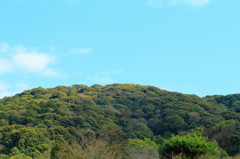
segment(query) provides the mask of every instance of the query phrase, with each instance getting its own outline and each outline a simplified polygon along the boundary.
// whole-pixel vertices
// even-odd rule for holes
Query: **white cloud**
[[[6,43],[0,43],[0,53],[4,53],[8,52],[9,48],[9,45]]]
[[[51,56],[46,53],[43,53],[39,51],[35,48],[31,48],[22,46],[10,46],[9,44],[5,43],[0,43],[0,53],[2,52],[9,53],[10,56],[9,56],[4,59],[0,59],[0,73],[13,72],[19,71],[26,72],[32,72],[40,74],[46,76],[51,76],[60,77],[60,73],[59,73],[49,66],[55,62],[55,58]]]
[[[43,72],[47,70],[48,69],[48,65],[54,61],[54,58],[49,56],[50,55],[39,53],[32,53],[18,52],[13,58],[15,64],[24,69],[24,70],[31,71]]]
[[[92,52],[94,50],[90,48],[72,48],[70,51],[70,53],[79,54],[88,54]]]
[[[22,75],[25,77],[31,77],[32,72],[34,74],[51,77],[66,77],[66,75],[60,73],[50,66],[56,61],[54,57],[48,54],[49,53],[42,52],[35,48],[22,46],[11,46],[7,43],[2,43],[0,42],[0,75],[9,72],[13,75],[17,73],[17,76]],[[3,81],[4,77],[3,75],[0,81],[0,98],[2,98],[6,96],[11,96],[15,94],[23,91],[29,88],[28,84],[26,83],[20,83],[10,84]],[[55,48],[51,48],[53,49],[48,52],[54,51]],[[18,79],[18,81],[20,80],[22,79]],[[4,55],[2,54],[1,53],[4,53]],[[13,80],[8,81],[9,82]]]
[[[147,0],[147,5],[148,5],[155,8],[161,8],[165,2],[168,4],[172,5],[176,5],[185,4],[191,6],[203,6],[208,4],[212,2],[212,0]]]

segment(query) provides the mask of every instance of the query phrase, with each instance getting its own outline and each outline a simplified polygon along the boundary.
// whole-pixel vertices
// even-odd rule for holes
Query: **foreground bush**
[[[167,140],[166,139],[164,143],[161,147],[160,145],[159,151],[162,158],[173,158],[174,155],[175,157],[176,158],[185,158],[189,159],[202,158],[210,158],[214,159],[215,158],[219,158],[220,152],[217,142],[208,142],[206,138],[202,136],[202,132],[200,131],[193,131],[192,133],[184,136],[174,136],[171,138]]]

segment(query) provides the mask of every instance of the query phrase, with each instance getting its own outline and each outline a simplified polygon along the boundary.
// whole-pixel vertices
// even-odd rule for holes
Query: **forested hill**
[[[173,134],[180,138],[186,136],[189,141],[191,138],[185,134],[191,133],[198,137],[207,144],[211,144],[211,151],[216,150],[216,154],[208,154],[216,157],[229,155],[233,156],[240,153],[240,94],[224,96],[209,96],[202,98],[195,95],[188,95],[175,92],[171,92],[151,86],[145,86],[130,84],[114,84],[106,86],[94,85],[90,87],[83,85],[73,85],[72,87],[60,86],[51,89],[37,88],[20,93],[12,97],[6,97],[0,100],[0,159],[10,159],[22,158],[27,159],[33,158],[42,159],[92,159],[97,157],[100,159],[113,159],[117,158],[130,159],[140,158],[151,159],[159,158],[161,155],[168,159],[168,154],[181,155],[188,152],[175,151],[173,152],[166,148],[166,143],[170,142]],[[205,150],[195,150],[190,156],[204,155]],[[203,135],[209,138],[203,137],[196,132],[197,128],[204,128]]]

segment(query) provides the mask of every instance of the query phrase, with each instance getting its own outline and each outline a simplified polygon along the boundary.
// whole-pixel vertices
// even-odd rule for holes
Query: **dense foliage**
[[[152,159],[159,158],[161,154],[167,155],[170,151],[166,148],[173,142],[182,148],[188,149],[191,143],[198,147],[204,146],[200,150],[196,148],[193,153],[199,155],[206,154],[201,151],[210,151],[214,150],[215,153],[210,155],[220,156],[228,154],[232,156],[240,153],[240,95],[236,94],[227,96],[209,96],[202,98],[195,95],[188,95],[175,92],[171,92],[151,86],[145,86],[129,84],[113,84],[108,86],[94,85],[90,87],[83,85],[73,85],[72,87],[60,86],[51,89],[37,88],[25,91],[12,97],[6,97],[0,100],[0,158],[6,159],[10,158],[41,159],[49,158],[54,159],[91,159],[95,158],[104,159],[112,159],[147,158]],[[198,128],[204,128],[203,134],[205,137],[193,135],[186,135]],[[182,155],[189,156],[184,150]]]

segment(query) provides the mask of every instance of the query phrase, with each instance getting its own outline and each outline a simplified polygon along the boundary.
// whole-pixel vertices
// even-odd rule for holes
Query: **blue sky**
[[[99,84],[104,85],[114,83],[130,83],[156,86],[162,89],[190,94],[196,94],[200,96],[219,94],[225,95],[235,93],[240,93],[240,17],[240,1],[234,0],[230,1],[222,0],[9,0],[5,1],[1,0],[0,5],[0,97],[9,96],[27,89],[38,87],[50,88],[60,85],[84,84],[88,85]]]

